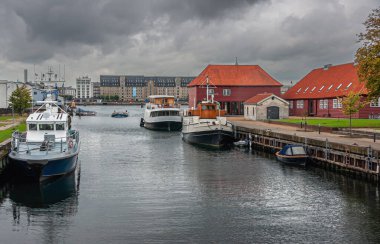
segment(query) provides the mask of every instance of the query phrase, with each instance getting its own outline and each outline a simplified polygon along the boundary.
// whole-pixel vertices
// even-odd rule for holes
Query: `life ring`
[[[73,148],[73,140],[70,139],[68,143],[68,147],[71,148]]]

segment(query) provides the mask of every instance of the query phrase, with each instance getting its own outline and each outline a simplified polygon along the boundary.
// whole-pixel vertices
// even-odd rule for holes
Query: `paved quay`
[[[322,131],[319,135],[318,131],[304,131],[304,129],[299,128],[291,126],[274,124],[266,123],[268,122],[246,120],[241,116],[237,117],[229,117],[226,119],[235,125],[248,128],[253,128],[265,130],[270,130],[274,132],[291,135],[296,135],[302,137],[324,141],[327,139],[329,142],[333,142],[342,144],[347,145],[355,145],[363,147],[367,147],[371,146],[374,150],[380,150],[380,137],[374,143],[373,139],[360,137],[350,138],[349,136],[323,132]]]

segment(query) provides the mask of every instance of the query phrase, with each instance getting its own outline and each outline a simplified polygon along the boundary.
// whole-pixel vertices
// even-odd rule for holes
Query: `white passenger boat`
[[[9,153],[10,165],[12,172],[28,180],[42,181],[50,178],[67,174],[71,172],[76,168],[80,145],[79,131],[71,130],[70,125],[71,121],[69,115],[62,109],[58,106],[56,101],[42,101],[43,105],[36,111],[29,116],[26,121],[27,131],[24,133],[14,132],[12,136],[12,141],[11,152]]]
[[[146,108],[144,113],[144,117],[141,121],[140,125],[148,129],[154,130],[171,131],[177,131],[181,130],[182,126],[182,118],[180,113],[180,109],[179,105],[175,103],[175,99],[174,96],[164,95],[149,95],[149,102],[146,104]]]

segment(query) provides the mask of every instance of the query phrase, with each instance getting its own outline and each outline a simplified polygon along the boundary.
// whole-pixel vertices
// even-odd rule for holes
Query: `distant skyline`
[[[0,4],[0,29],[2,36],[0,40],[0,80],[18,80],[23,81],[24,69],[28,69],[29,80],[33,80],[34,68],[38,74],[47,72],[49,65],[58,73],[60,64],[62,76],[65,64],[67,86],[75,84],[75,79],[80,76],[89,76],[96,82],[101,74],[160,76],[196,76],[209,64],[234,64],[237,56],[239,65],[259,65],[278,81],[285,83],[298,81],[312,69],[321,67],[325,64],[339,64],[353,62],[355,53],[359,46],[357,34],[364,31],[363,23],[372,10],[379,7],[379,0],[182,0],[17,0],[2,0]]]

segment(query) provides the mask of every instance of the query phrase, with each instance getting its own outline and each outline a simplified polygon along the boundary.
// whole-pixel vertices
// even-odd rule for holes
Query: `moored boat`
[[[232,125],[224,116],[225,112],[224,110],[220,110],[218,103],[211,101],[204,101],[199,103],[196,109],[192,109],[185,111],[183,119],[182,137],[184,141],[189,143],[212,148],[221,148],[231,146],[234,141],[234,137]]]
[[[196,108],[194,108],[184,111],[182,134],[182,139],[189,143],[212,148],[224,148],[232,145],[234,141],[233,125],[226,120],[225,114],[225,110],[221,110],[218,102],[214,101],[213,96],[211,96],[211,102],[209,99],[209,81],[207,76],[206,83],[206,100],[199,103]]]
[[[141,121],[140,125],[148,129],[154,130],[169,131],[177,131],[181,130],[182,126],[182,118],[180,114],[180,109],[179,105],[175,103],[175,99],[174,96],[164,95],[149,95],[149,101],[146,105],[146,108],[144,113],[144,117]]]
[[[80,116],[95,116],[96,114],[96,112],[94,111],[85,110],[81,108],[77,108],[75,112],[75,115]]]
[[[115,111],[111,114],[111,117],[116,118],[125,118],[129,116],[128,111],[123,112],[119,112]]]
[[[277,160],[286,164],[293,165],[298,165],[303,166],[305,165],[308,158],[308,156],[303,146],[299,145],[296,145],[290,144],[285,146],[281,149],[281,150],[275,153]]]
[[[50,178],[67,174],[71,172],[76,168],[80,145],[79,131],[70,129],[70,117],[65,111],[58,106],[56,101],[44,101],[42,106],[28,117],[26,121],[27,130],[24,134],[17,131],[13,133],[11,150],[9,154],[11,171],[22,179],[36,181],[43,181]]]

